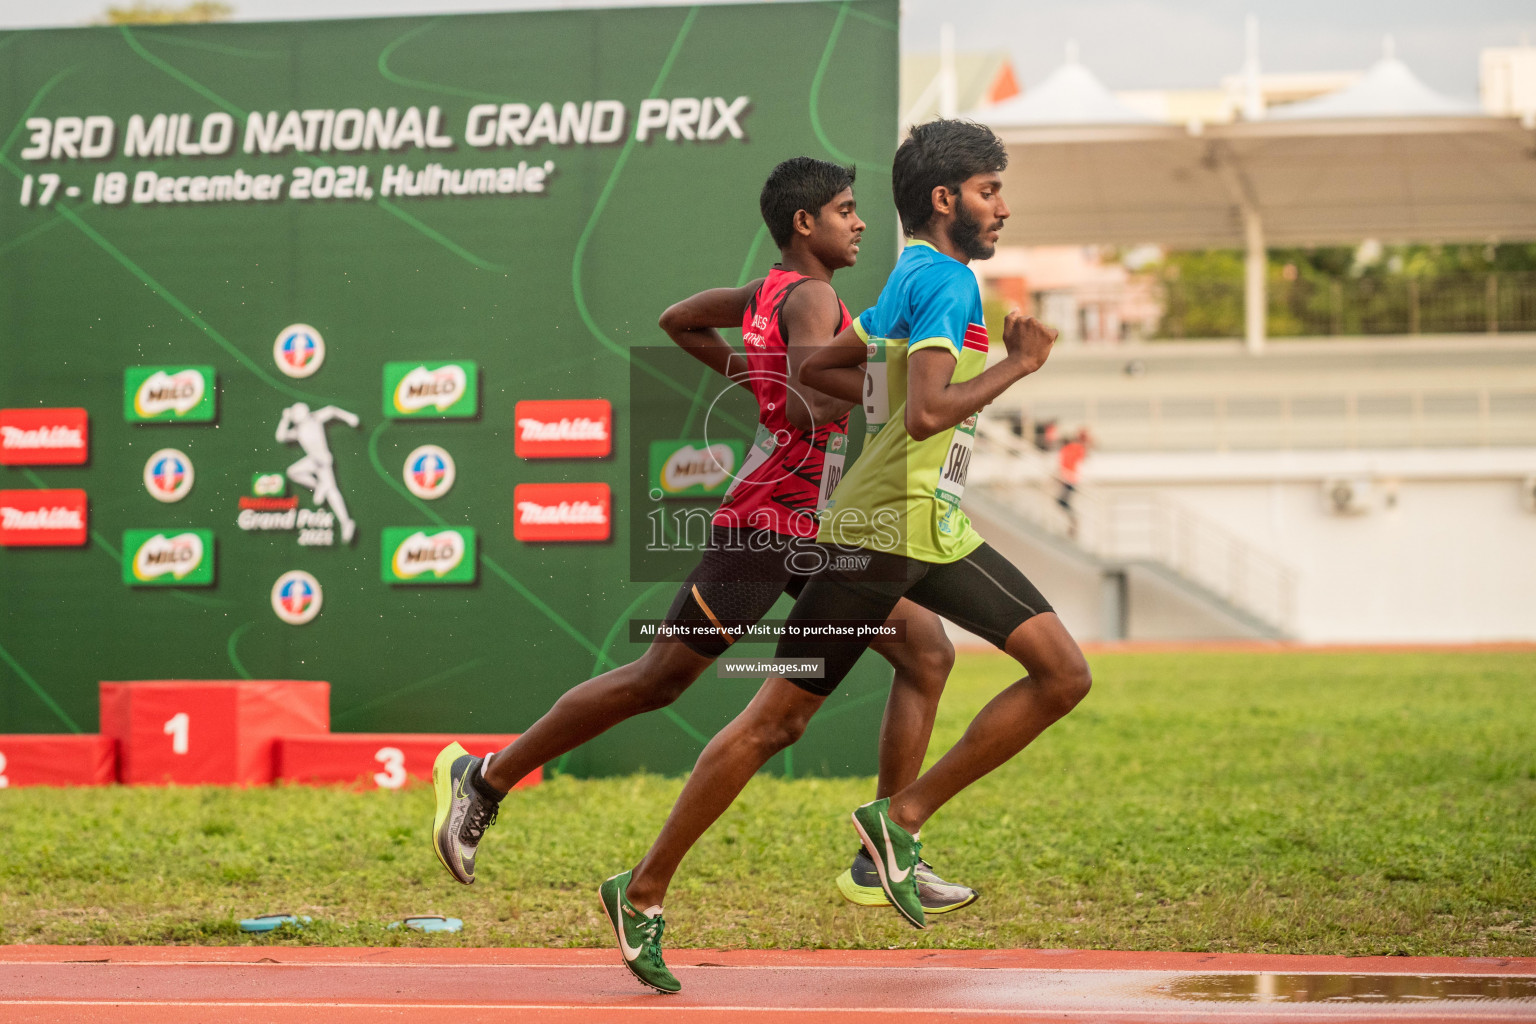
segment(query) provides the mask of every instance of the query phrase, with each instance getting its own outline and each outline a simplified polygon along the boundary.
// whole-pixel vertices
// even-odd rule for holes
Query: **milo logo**
[[[213,551],[213,533],[208,530],[190,530],[177,533],[148,530],[127,530],[123,535],[123,579],[130,585],[158,585],[206,586],[214,583]]]
[[[214,386],[214,369],[210,367],[130,367],[125,372],[125,419],[130,422],[206,422],[215,419]]]
[[[476,577],[475,531],[468,527],[431,528],[386,527],[382,534],[383,564],[382,579],[390,583],[473,583]]]
[[[722,441],[711,443],[689,440],[651,441],[650,456],[652,489],[661,492],[655,497],[705,497],[724,493],[742,460],[742,444],[738,441]]]
[[[386,416],[398,418],[418,417],[468,418],[477,414],[477,366],[474,362],[459,361],[444,363],[416,363],[404,362],[386,363],[384,373],[384,412]]]

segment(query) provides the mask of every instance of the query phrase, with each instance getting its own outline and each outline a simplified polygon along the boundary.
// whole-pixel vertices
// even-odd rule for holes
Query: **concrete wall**
[[[1292,568],[1296,577],[1294,634],[1310,642],[1536,640],[1536,515],[1525,502],[1526,480],[1536,472],[1536,448],[1430,451],[1292,453],[1100,455],[1085,463],[1085,487],[1111,498],[1118,491],[1156,491],[1231,532]],[[1182,611],[1152,586],[1132,580],[1131,637],[1217,635],[1209,615]],[[1365,483],[1364,512],[1341,515],[1328,510],[1323,484],[1333,478]]]

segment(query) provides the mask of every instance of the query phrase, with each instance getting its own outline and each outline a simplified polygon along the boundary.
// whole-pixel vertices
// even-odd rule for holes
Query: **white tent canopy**
[[[1466,116],[1478,113],[1474,107],[1444,97],[1420,81],[1404,63],[1395,58],[1390,37],[1384,47],[1384,55],[1358,82],[1341,90],[1313,99],[1272,108],[1266,115],[1271,118],[1289,120],[1336,118]]]
[[[1120,125],[1154,123],[1151,118],[1123,104],[1085,67],[1077,61],[1075,44],[1069,44],[1066,62],[1039,84],[1021,95],[976,112],[970,116],[996,127],[1012,127],[1054,125],[1115,124]]]
[[[1334,115],[1214,125],[1011,124],[988,111],[979,114],[1007,143],[1010,159],[1003,192],[1014,214],[1007,236],[1016,244],[1158,243],[1183,248],[1242,247],[1248,251],[1247,338],[1252,350],[1264,345],[1265,249],[1268,245],[1356,244],[1368,237],[1390,242],[1472,242],[1536,240],[1536,132],[1514,119],[1449,113],[1364,116],[1335,109]],[[1402,79],[1390,59],[1373,68],[1379,83]],[[1323,99],[1344,100],[1355,87]]]

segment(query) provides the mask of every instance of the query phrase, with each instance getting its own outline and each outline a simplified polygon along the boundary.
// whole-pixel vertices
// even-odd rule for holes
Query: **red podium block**
[[[274,742],[278,736],[327,732],[329,727],[329,686],[327,682],[245,680],[237,681],[166,681],[104,682],[100,683],[101,732],[118,740],[118,779],[126,784],[266,784],[274,779]]]
[[[0,736],[0,788],[47,785],[52,786],[107,785],[116,781],[116,744],[110,736],[92,735],[17,734]]]
[[[476,756],[499,749],[515,739],[517,735],[341,733],[324,735],[284,736],[277,741],[277,775],[279,779],[302,783],[357,783],[364,786],[390,789],[401,788],[409,779],[430,780],[433,762],[443,747],[456,740]],[[541,768],[520,780],[514,788],[523,788],[541,782]]]

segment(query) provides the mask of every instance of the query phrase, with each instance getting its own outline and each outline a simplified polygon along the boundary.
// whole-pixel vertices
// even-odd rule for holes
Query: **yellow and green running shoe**
[[[633,872],[625,871],[606,880],[600,887],[599,893],[604,911],[615,931],[624,964],[638,980],[662,993],[678,993],[681,988],[680,982],[672,975],[664,962],[660,942],[665,927],[661,907],[652,907],[643,912],[637,910],[625,894]]]
[[[889,799],[880,799],[858,807],[851,816],[865,848],[869,850],[882,888],[890,903],[914,928],[925,928],[925,912],[919,894],[915,870],[920,860],[921,842],[889,818]]]
[[[434,851],[440,861],[459,883],[470,884],[474,883],[476,851],[486,829],[495,822],[499,805],[485,797],[473,784],[472,774],[484,760],[469,754],[457,741],[442,749],[435,760],[432,773],[436,802],[433,830]]]
[[[966,886],[942,880],[925,860],[919,859],[914,873],[917,877],[919,897],[926,916],[949,913],[973,904],[980,897],[978,892]],[[868,851],[861,846],[850,867],[836,879],[837,888],[845,899],[859,906],[874,907],[886,907],[891,905],[880,883],[876,867]]]

